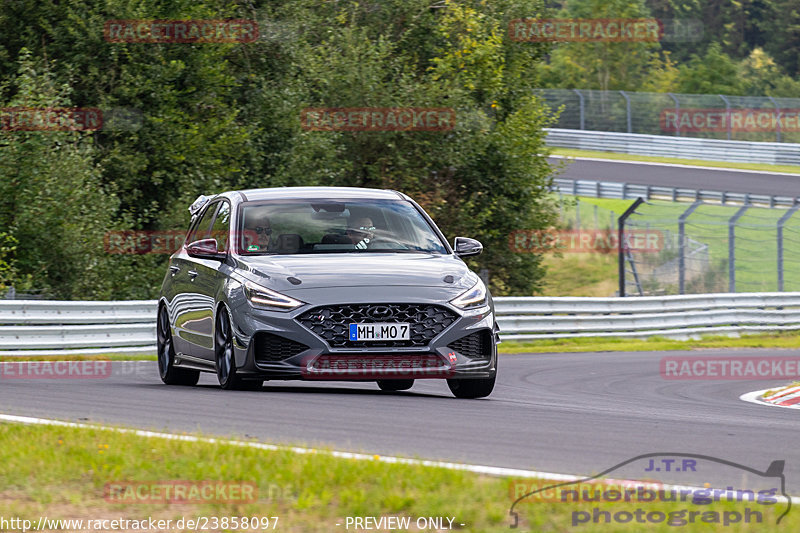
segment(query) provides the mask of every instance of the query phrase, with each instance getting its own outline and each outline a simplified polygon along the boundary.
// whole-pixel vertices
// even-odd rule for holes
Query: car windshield
[[[448,253],[441,239],[428,222],[412,203],[402,200],[360,200],[276,200],[260,202],[247,202],[241,205],[239,220],[240,236],[238,240],[240,253],[245,255],[335,253],[423,253],[444,254]]]

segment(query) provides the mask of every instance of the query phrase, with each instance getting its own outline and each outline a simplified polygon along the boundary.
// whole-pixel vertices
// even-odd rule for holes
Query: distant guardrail
[[[556,178],[553,181],[553,189],[565,194],[589,197],[617,199],[634,199],[640,197],[646,200],[664,200],[676,202],[694,202],[699,201],[724,205],[748,205],[774,208],[791,208],[800,202],[800,198],[787,196],[778,196],[720,191],[699,190],[693,189],[633,184],[621,182],[607,182],[588,180],[576,180]]]
[[[595,151],[613,152],[640,155],[733,162],[762,163],[781,165],[800,165],[800,144],[788,143],[736,141],[627,133],[565,129],[547,129],[548,134],[546,140],[547,146]]]
[[[657,336],[684,338],[706,334],[732,334],[800,329],[800,293],[727,293],[696,295],[621,298],[571,297],[495,297],[497,318],[503,340],[526,340],[583,337],[644,337]],[[106,302],[20,301],[0,301],[0,355],[7,356],[88,354],[105,353],[155,353],[155,331],[156,301]]]

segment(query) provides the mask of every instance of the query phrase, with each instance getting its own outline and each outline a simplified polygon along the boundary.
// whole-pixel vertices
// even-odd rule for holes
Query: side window
[[[201,217],[189,235],[186,242],[189,243],[204,239],[209,238],[210,231],[214,213],[219,203],[215,202],[208,206],[201,215]]]
[[[226,202],[222,202],[218,211],[211,230],[211,238],[217,239],[217,248],[218,252],[224,252],[227,250],[229,234],[230,212],[230,205]]]

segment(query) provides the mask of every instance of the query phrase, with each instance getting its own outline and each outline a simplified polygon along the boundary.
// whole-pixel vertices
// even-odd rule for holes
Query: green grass
[[[630,199],[622,200],[624,199],[610,199],[586,197],[579,197],[581,204],[596,205],[606,211],[613,211],[617,217],[623,214],[625,210],[635,201]]]
[[[550,149],[552,154],[570,157],[585,157],[629,161],[656,162],[711,167],[789,173],[800,174],[800,166],[790,165],[775,165],[755,163],[726,162],[695,159],[689,159],[649,156],[619,153],[561,148],[554,147]]]
[[[645,339],[607,338],[583,338],[549,339],[526,341],[503,341],[499,346],[500,353],[551,353],[574,352],[595,352],[662,351],[731,348],[777,348],[796,349],[800,348],[800,332],[786,332],[781,333],[744,335],[740,337],[716,336],[706,336],[693,340],[681,340],[656,337]]]
[[[547,339],[531,341],[503,341],[499,346],[499,353],[507,354],[526,353],[598,352],[621,351],[653,351],[690,350],[706,348],[775,348],[800,349],[800,333],[794,332],[745,335],[740,337],[716,336],[706,336],[693,340],[683,340],[655,337],[644,339],[610,338],[585,338]],[[88,355],[86,356],[68,356],[2,357],[0,361],[107,360],[119,361],[128,360],[141,360],[156,361],[156,356],[104,356]]]
[[[739,337],[720,335],[705,335],[698,339],[682,340],[659,337],[636,339],[611,337],[607,338],[581,338],[547,339],[528,341],[503,341],[499,346],[499,353],[509,354],[524,353],[598,352],[619,351],[654,351],[687,350],[719,348],[775,348],[800,349],[800,331],[789,331],[780,333],[746,334]],[[156,361],[156,355],[141,355],[133,356],[121,354],[103,355],[46,356],[26,357],[6,356],[0,357],[0,361],[85,360],[110,360],[114,361],[135,360]]]
[[[545,254],[543,263],[547,270],[543,286],[542,296],[613,296],[617,287],[617,253],[602,254],[598,253],[582,253],[562,252]],[[560,209],[561,219],[559,227],[569,229],[577,229],[576,210],[576,201],[579,201],[581,228],[586,229],[595,229],[595,218],[598,230],[605,230],[616,224],[616,217],[631,204],[633,200],[618,200],[563,196],[564,202]]]
[[[644,339],[610,338],[583,338],[549,339],[530,341],[503,341],[499,346],[499,352],[504,354],[527,353],[592,352],[619,351],[649,351],[690,350],[706,348],[775,348],[800,349],[800,332],[787,331],[783,333],[753,334],[734,337],[720,335],[714,336],[703,336],[699,339],[691,340],[683,340],[655,337]],[[47,360],[92,360],[96,359],[127,360],[156,360],[156,356],[123,356],[86,355],[88,356],[79,356],[0,357],[0,360],[8,361]]]
[[[265,450],[220,443],[192,442],[143,437],[106,430],[24,425],[1,423],[0,436],[0,516],[36,520],[40,517],[82,519],[122,518],[137,520],[148,517],[174,520],[203,516],[279,516],[277,531],[290,532],[345,531],[344,518],[350,516],[455,517],[460,531],[505,532],[509,530],[508,512],[513,499],[512,480],[432,467],[338,458],[323,453],[299,454],[286,450]],[[257,502],[208,502],[200,504],[124,504],[108,502],[103,498],[106,483],[143,482],[157,483],[169,480],[248,482],[257,485]],[[522,531],[565,531],[570,528],[573,510],[590,510],[594,504],[571,504],[527,501],[518,507]],[[672,511],[684,508],[703,511],[742,511],[741,506],[727,502],[704,505],[659,502],[646,504],[647,511]],[[765,521],[752,530],[741,526],[703,525],[703,531],[771,531],[777,516],[785,507],[760,507]],[[641,526],[629,525],[583,525],[580,531],[641,531]],[[800,529],[800,513],[790,513],[781,524],[783,531]],[[603,503],[597,506],[610,511],[625,510],[625,504]],[[648,531],[675,531],[674,527],[662,525],[648,527]],[[549,486],[553,482],[537,481],[538,486]]]
[[[548,339],[529,341],[503,341],[499,346],[499,353],[509,354],[524,353],[596,352],[619,351],[649,351],[690,350],[706,348],[774,348],[800,349],[800,332],[789,331],[782,333],[749,334],[736,337],[717,335],[709,335],[693,340],[683,340],[654,337],[643,339],[634,339],[610,337],[606,338],[582,338]],[[73,360],[145,360],[156,361],[156,356],[145,355],[139,356],[123,356],[88,355],[86,356],[55,356],[17,357],[7,356],[0,359],[6,361]]]
[[[542,296],[613,296],[618,286],[617,279],[617,254],[594,254],[586,253],[574,254],[566,253],[559,257],[549,254],[545,257],[543,265],[548,269]]]

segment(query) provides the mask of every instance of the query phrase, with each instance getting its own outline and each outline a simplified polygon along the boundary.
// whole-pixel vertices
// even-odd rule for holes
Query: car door
[[[209,336],[209,346],[211,351],[207,355],[210,360],[214,361],[214,338],[217,296],[221,294],[226,280],[233,268],[226,261],[198,259],[197,269],[198,275],[196,279],[198,287],[210,296],[211,307],[207,309],[209,320],[203,324],[211,324],[210,330],[203,329],[203,334]],[[229,253],[229,244],[231,217],[231,204],[226,200],[222,200],[220,204],[211,227],[210,238],[217,240],[217,253]]]
[[[174,314],[176,349],[185,355],[200,359],[206,362],[213,360],[213,312],[215,300],[214,284],[216,277],[215,273],[220,264],[219,261],[194,257],[183,254],[179,272],[176,276],[180,294],[176,299]],[[211,237],[214,219],[219,207],[227,202],[217,201],[211,203],[206,207],[197,223],[187,237],[186,244]]]

